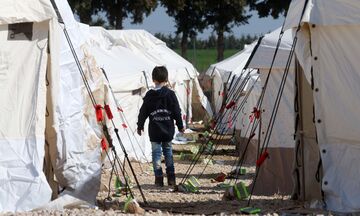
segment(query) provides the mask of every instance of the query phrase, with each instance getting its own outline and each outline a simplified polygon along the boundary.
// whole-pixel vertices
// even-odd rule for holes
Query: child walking
[[[174,119],[179,131],[183,133],[184,129],[181,114],[181,110],[178,101],[174,92],[165,86],[168,80],[168,70],[163,66],[158,66],[153,69],[152,78],[155,85],[154,89],[148,91],[143,99],[143,103],[139,113],[137,125],[138,125],[137,132],[140,136],[144,128],[145,121],[149,116],[149,134],[152,147],[152,160],[155,177],[155,185],[160,186],[164,186],[163,175],[161,164],[161,158],[162,152],[165,158],[166,170],[168,185],[171,186],[176,186],[174,162],[173,163],[172,140],[175,132]]]

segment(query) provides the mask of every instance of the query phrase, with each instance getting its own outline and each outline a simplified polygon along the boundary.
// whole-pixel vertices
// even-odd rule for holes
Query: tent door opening
[[[297,97],[295,97],[295,107],[297,105],[295,114],[297,119],[296,124],[297,124],[295,134],[296,141],[294,167],[294,175],[295,185],[292,197],[303,201],[317,199],[321,199],[321,185],[316,178],[320,156],[319,158],[319,147],[316,138],[316,128],[313,119],[314,119],[313,108],[314,110],[313,91],[311,85],[306,78],[303,70],[298,61],[296,61],[295,69],[296,73],[295,86]]]

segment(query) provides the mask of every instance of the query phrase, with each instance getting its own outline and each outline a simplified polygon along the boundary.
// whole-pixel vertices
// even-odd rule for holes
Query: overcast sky
[[[131,24],[131,19],[126,19],[124,23],[124,29],[144,29],[154,34],[156,33],[173,34],[176,30],[174,26],[173,18],[169,17],[166,13],[166,9],[162,7],[158,7],[150,16],[145,18],[143,24],[135,24],[137,25]],[[260,35],[271,31],[281,26],[284,19],[284,17],[281,17],[275,20],[271,17],[265,18],[259,18],[256,12],[252,12],[253,16],[249,21],[249,24],[238,27],[233,27],[233,32],[236,37],[240,37],[243,34]],[[209,29],[204,31],[205,32],[201,34],[197,37],[203,38],[207,38],[213,30]]]

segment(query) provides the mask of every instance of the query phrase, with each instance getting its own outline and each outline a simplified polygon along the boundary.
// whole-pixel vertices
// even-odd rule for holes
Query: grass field
[[[217,53],[216,49],[199,49],[195,50],[189,49],[187,54],[188,58],[187,58],[197,69],[200,73],[206,71],[210,65],[217,62],[216,59]],[[233,49],[229,50],[225,50],[224,54],[224,58],[227,58],[239,51],[240,50],[236,50]],[[181,51],[182,50],[179,49],[175,50],[177,53],[181,54]]]

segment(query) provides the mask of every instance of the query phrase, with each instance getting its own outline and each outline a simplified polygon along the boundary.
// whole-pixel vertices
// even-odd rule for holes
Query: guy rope
[[[110,136],[106,135],[107,127],[103,120],[103,116],[102,111],[104,108],[99,104],[97,104],[96,100],[91,90],[91,88],[82,67],[70,37],[67,31],[66,26],[64,22],[56,4],[54,0],[50,0],[58,17],[58,22],[63,25],[63,31],[73,56],[78,69],[81,75],[82,79],[87,91],[95,110],[98,123],[102,126],[103,130],[104,130],[105,138],[111,149],[114,158],[112,166],[118,179],[119,178],[118,173],[116,169],[115,162],[118,162],[119,166],[123,173],[124,179],[128,189],[129,189],[131,198],[134,198],[134,196],[130,189],[127,177],[125,171],[125,163],[123,164],[120,160],[118,156],[115,148],[112,144],[112,140],[111,140]],[[112,118],[111,112],[106,112],[108,119],[111,120],[118,141],[124,154],[124,160],[126,160],[128,164],[133,176],[142,197],[145,205],[147,202],[136,175],[129,158],[126,150],[121,140],[117,129]],[[109,155],[106,149],[107,157]],[[103,147],[105,147],[104,143],[102,142]],[[105,105],[105,107],[109,105]],[[110,158],[109,158],[110,162],[111,162]]]

